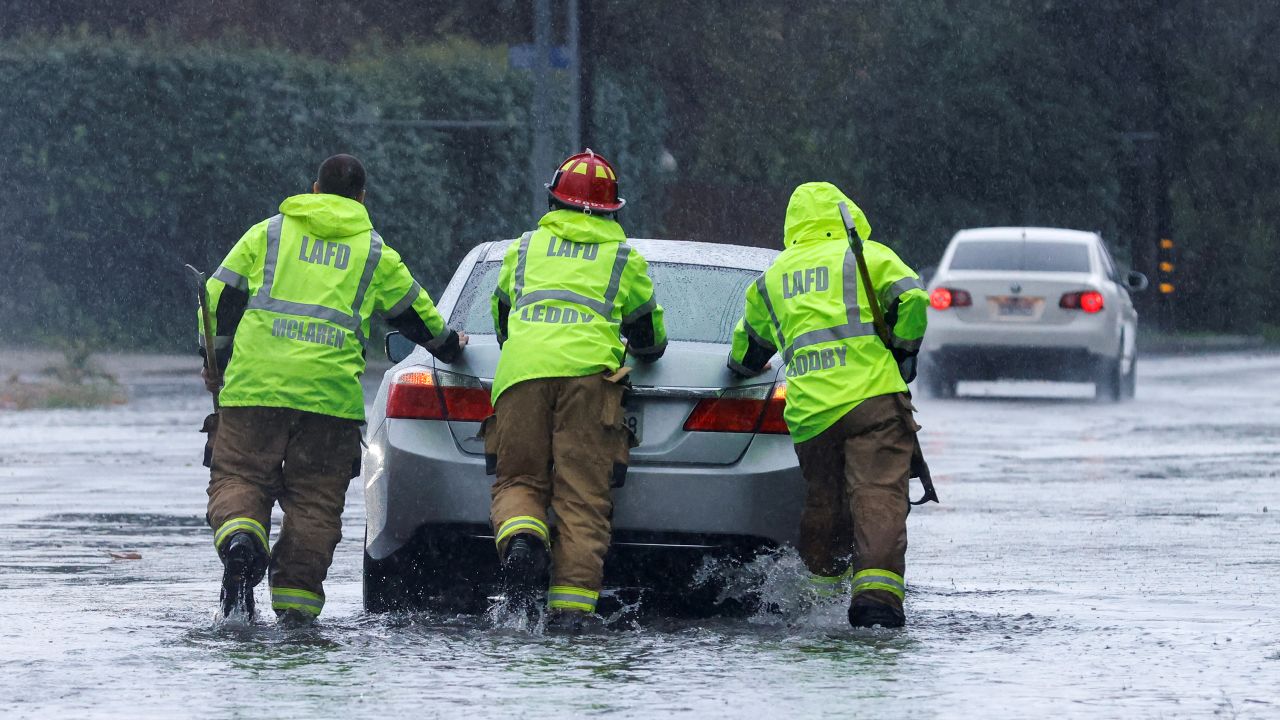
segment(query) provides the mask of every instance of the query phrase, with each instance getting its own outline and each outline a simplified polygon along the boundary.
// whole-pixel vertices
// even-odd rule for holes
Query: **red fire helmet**
[[[550,195],[561,203],[589,214],[596,211],[605,212],[615,212],[624,206],[626,201],[618,196],[618,182],[613,167],[606,159],[587,148],[584,152],[572,155],[560,164],[547,188]]]

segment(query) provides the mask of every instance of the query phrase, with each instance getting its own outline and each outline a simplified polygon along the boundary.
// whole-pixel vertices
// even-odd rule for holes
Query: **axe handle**
[[[189,264],[187,268],[192,274],[197,286],[197,292],[202,321],[205,352],[205,365],[208,376],[218,384],[221,379],[221,372],[218,367],[212,327],[212,319],[209,311],[207,290],[204,274]],[[219,411],[219,391],[212,392],[214,412]]]
[[[840,202],[838,206],[845,226],[851,251],[854,253],[862,285],[865,290],[877,335],[887,349],[892,350],[891,337],[864,255],[862,238],[857,234],[853,218],[846,203]]]
[[[861,280],[864,287],[873,318],[873,323],[878,336],[886,348],[892,351],[891,336],[885,318],[862,251],[861,243],[854,245],[854,252]]]
[[[866,291],[868,303],[871,308],[875,330],[884,347],[892,353],[891,336],[864,256],[862,239],[857,235],[852,216],[846,204],[841,202],[839,208],[847,231],[850,247],[855,256],[862,285]],[[919,505],[930,501],[940,503],[933,485],[928,465],[924,459],[917,432],[912,431],[914,445],[911,472],[911,477],[919,477],[926,493],[917,501],[908,500],[910,505]]]

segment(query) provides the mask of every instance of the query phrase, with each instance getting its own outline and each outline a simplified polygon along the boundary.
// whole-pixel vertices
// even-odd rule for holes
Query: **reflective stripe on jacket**
[[[577,377],[618,368],[624,362],[624,347],[619,333],[628,332],[631,352],[644,360],[660,356],[667,343],[662,308],[656,301],[644,257],[627,243],[622,227],[612,219],[569,210],[553,210],[542,217],[538,229],[511,243],[506,253],[492,302],[493,319],[502,350],[492,389],[494,403],[507,387],[523,381],[543,377]]]
[[[365,369],[363,342],[368,337],[370,316],[377,311],[393,316],[412,310],[423,320],[435,343],[443,343],[451,334],[431,299],[411,275],[396,251],[386,245],[372,228],[366,208],[357,201],[331,194],[308,194],[287,198],[280,206],[281,214],[255,225],[244,234],[206,284],[215,326],[218,304],[229,286],[248,294],[248,303],[236,328],[219,336],[215,327],[215,346],[233,345],[220,398],[221,405],[283,407],[356,420],[364,419],[363,395],[359,379]]]
[[[860,285],[855,257],[849,245],[837,203],[846,201],[854,212],[859,233],[865,240],[871,229],[860,209],[830,183],[808,183],[797,188],[788,205],[784,238],[785,249],[747,291],[745,313],[735,330],[729,365],[734,371],[754,375],[773,352],[780,352],[786,366],[787,392],[784,416],[795,443],[815,437],[867,398],[907,390],[895,358],[876,335],[865,287]],[[925,330],[928,298],[916,274],[886,246],[868,240],[863,247],[875,292],[890,323],[894,350],[909,355],[917,351]]]

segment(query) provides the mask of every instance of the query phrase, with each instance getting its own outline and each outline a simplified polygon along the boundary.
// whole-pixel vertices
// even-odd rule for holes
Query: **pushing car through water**
[[[612,543],[605,565],[605,600],[641,598],[644,604],[698,614],[739,608],[743,598],[717,604],[718,586],[694,580],[709,560],[742,561],[795,541],[805,488],[782,414],[786,389],[781,367],[754,378],[738,379],[724,364],[746,288],[778,253],[760,248],[678,241],[627,240],[648,259],[656,294],[666,309],[668,348],[661,364],[633,363],[624,419],[640,444],[631,451],[629,471],[615,485]],[[489,308],[508,240],[480,244],[465,257],[437,303],[450,325],[472,337],[466,354],[452,363],[443,363],[393,333],[387,340],[388,357],[396,363],[384,376],[368,420],[366,463],[366,534],[363,579],[367,610],[438,609],[459,612],[482,612],[501,584],[489,515],[491,486],[479,424],[491,413],[490,388],[500,353]]]

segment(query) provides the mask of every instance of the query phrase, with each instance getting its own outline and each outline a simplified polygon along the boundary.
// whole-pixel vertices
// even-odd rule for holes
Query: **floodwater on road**
[[[154,375],[131,377],[129,405],[104,410],[0,412],[0,717],[571,717],[583,715],[757,717],[786,713],[798,717],[1280,717],[1280,355],[1220,355],[1144,359],[1135,402],[1096,404],[1086,397],[1044,397],[1038,385],[962,385],[959,400],[918,400],[924,440],[943,502],[912,512],[907,576],[909,627],[902,631],[853,631],[840,607],[821,607],[805,615],[702,620],[648,619],[573,638],[492,627],[479,617],[366,616],[361,609],[360,570],[364,516],[360,482],[353,482],[321,625],[305,630],[214,625],[219,569],[203,519],[207,474],[198,463],[203,437],[196,432],[209,402],[194,378]],[[783,605],[796,586],[798,562],[792,554],[770,560],[766,592]]]

